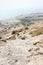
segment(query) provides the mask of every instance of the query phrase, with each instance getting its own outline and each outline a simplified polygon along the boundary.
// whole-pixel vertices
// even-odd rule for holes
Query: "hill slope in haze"
[[[33,13],[35,14],[31,14],[27,15],[29,14],[25,15],[17,16],[16,18],[2,21],[0,21],[0,65],[43,65],[43,13]]]

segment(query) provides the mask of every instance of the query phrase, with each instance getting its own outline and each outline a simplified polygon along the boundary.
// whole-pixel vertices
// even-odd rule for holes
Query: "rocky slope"
[[[0,20],[0,65],[43,65],[43,14],[39,13],[40,14],[36,13],[38,14],[34,14],[22,16],[16,17],[15,19],[3,21],[2,23]]]

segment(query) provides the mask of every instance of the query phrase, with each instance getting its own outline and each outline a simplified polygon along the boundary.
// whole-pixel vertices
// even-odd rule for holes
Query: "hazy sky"
[[[0,20],[3,19],[1,20],[5,19],[14,18],[16,16],[23,14],[30,13],[39,12],[43,12],[43,0],[0,0]]]

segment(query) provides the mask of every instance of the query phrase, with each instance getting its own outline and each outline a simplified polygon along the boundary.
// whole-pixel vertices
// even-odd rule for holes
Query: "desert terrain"
[[[16,18],[12,19],[11,19],[0,21],[0,65],[43,65],[43,13],[35,13],[31,14],[18,16]]]

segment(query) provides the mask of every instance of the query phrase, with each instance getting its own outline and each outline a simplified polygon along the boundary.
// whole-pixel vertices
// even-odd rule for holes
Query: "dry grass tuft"
[[[33,31],[32,31],[29,33],[33,36],[37,36],[41,34],[43,34],[43,27],[39,28],[37,30]]]

